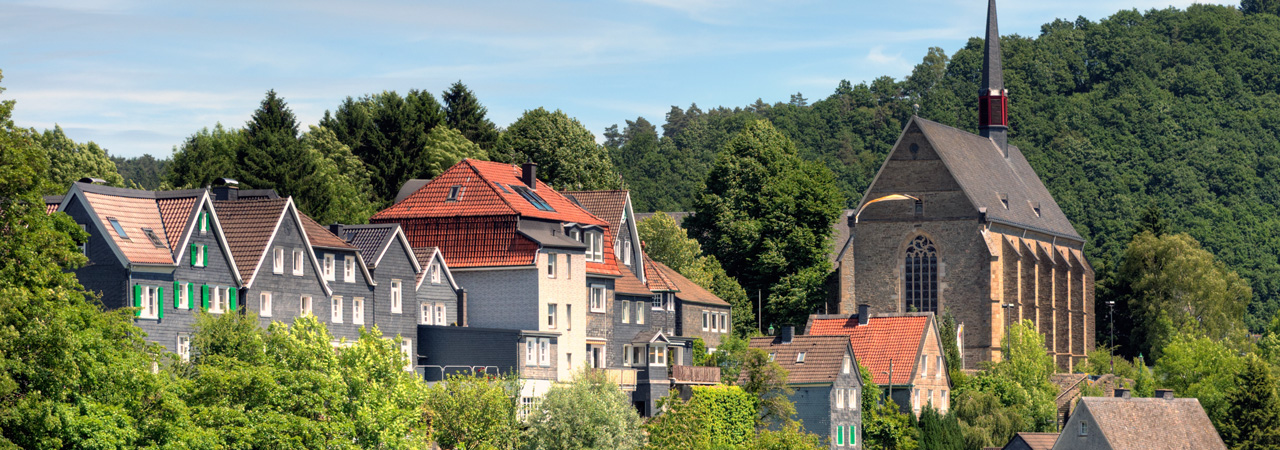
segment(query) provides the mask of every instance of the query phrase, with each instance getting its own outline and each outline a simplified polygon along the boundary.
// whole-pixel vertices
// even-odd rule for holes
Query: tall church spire
[[[1004,156],[1008,157],[1007,129],[1008,123],[1008,98],[1007,91],[1004,87],[1001,60],[1000,34],[998,30],[995,0],[989,0],[985,40],[982,79],[979,94],[979,130],[981,135],[991,139],[1001,150]]]

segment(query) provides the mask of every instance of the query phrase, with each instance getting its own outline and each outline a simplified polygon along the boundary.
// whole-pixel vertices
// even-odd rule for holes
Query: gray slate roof
[[[1094,419],[1097,428],[1105,436],[1112,449],[1118,450],[1127,449],[1225,449],[1225,445],[1196,398],[1177,398],[1173,399],[1153,398],[1083,397],[1081,401],[1082,408],[1087,408]]]
[[[1009,159],[1004,158],[1002,152],[991,140],[975,134],[914,116],[907,127],[917,126],[930,142],[944,163],[976,208],[986,208],[988,220],[1007,223],[1072,239],[1083,241],[1018,148],[1009,145]],[[1009,207],[1005,209],[1000,198],[1001,193],[1007,196]],[[1036,214],[1032,206],[1038,202],[1041,214]]]
[[[358,249],[362,257],[371,268],[376,268],[379,256],[395,236],[395,230],[399,228],[399,224],[374,224],[372,225],[347,225],[342,228],[342,238]]]

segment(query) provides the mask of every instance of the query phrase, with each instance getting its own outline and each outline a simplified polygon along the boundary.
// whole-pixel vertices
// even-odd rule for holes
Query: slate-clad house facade
[[[1168,449],[1225,450],[1227,447],[1197,399],[1193,398],[1175,398],[1172,391],[1157,390],[1155,398],[1129,398],[1126,390],[1117,390],[1117,397],[1083,397],[1053,445],[1052,450],[1119,450]]]
[[[770,359],[789,371],[788,384],[795,392],[788,397],[796,407],[796,416],[806,431],[824,437],[831,449],[862,449],[861,405],[862,389],[858,360],[848,339],[841,336],[795,336],[793,327],[783,327],[779,336],[751,338],[750,348],[759,349],[769,354]]]

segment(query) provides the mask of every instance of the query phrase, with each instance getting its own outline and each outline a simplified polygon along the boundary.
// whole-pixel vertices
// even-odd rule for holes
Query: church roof
[[[969,132],[918,117],[913,117],[907,127],[917,126],[933,147],[959,185],[976,208],[985,208],[988,220],[1005,223],[1083,241],[1035,172],[1017,147],[1010,146],[1007,160],[992,140]],[[1007,208],[1001,197],[1007,200]]]
[[[998,30],[995,0],[989,0],[987,24],[984,46],[984,57],[981,90],[1000,90],[1004,89],[1001,65],[1001,56],[1000,36]]]

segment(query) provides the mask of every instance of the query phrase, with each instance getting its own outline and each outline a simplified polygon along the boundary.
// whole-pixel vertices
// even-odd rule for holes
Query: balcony
[[[636,390],[637,380],[637,374],[635,369],[593,369],[598,372],[605,374],[609,381],[619,386],[621,390],[629,392]]]
[[[676,365],[671,367],[670,377],[673,384],[700,385],[712,385],[721,383],[721,375],[719,367],[709,367]]]

